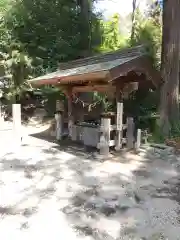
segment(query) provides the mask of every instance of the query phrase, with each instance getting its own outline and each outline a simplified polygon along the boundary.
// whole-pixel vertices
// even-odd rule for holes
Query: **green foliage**
[[[180,137],[180,122],[176,122],[175,124],[174,122],[170,124],[170,133],[169,138],[173,138]]]
[[[158,26],[162,24],[162,1],[158,0],[152,0],[152,2],[149,8],[148,15],[150,17],[154,24],[158,25]]]
[[[155,130],[152,135],[150,139],[150,141],[156,142],[159,143],[164,143],[167,138],[170,139],[179,138],[180,136],[180,122],[175,123],[177,124],[171,123],[170,125],[170,129],[169,134],[168,136],[164,136],[161,129],[160,128],[158,124],[156,124],[156,126]]]
[[[101,103],[103,107],[105,112],[112,111],[112,107],[113,107],[111,102],[109,100],[108,102],[107,96],[106,94],[98,93],[99,92],[94,92],[93,97],[95,102],[100,103]]]
[[[34,64],[36,61],[29,57],[27,53],[26,53],[21,45],[22,44],[15,43],[17,44],[11,44],[8,46],[3,46],[2,48],[0,64],[1,68],[1,76],[3,77],[4,81],[4,92],[7,99],[14,101],[16,96],[20,96],[22,91],[27,90],[31,87],[30,86],[26,80],[31,77],[32,74],[34,69],[36,68]]]
[[[13,97],[21,92],[21,90],[28,86],[26,80],[29,78],[40,75],[43,73],[56,70],[59,62],[78,58],[81,56],[82,44],[82,36],[87,39],[87,37],[83,31],[80,6],[78,2],[74,0],[61,0],[57,1],[53,0],[31,0],[16,0],[18,1],[3,0],[0,4],[0,50],[2,53],[2,58],[0,66],[0,76],[8,75],[8,87],[4,90],[9,98]],[[96,14],[92,13],[91,16],[91,33],[85,33],[91,35],[91,50],[95,49],[101,42],[101,35],[100,22]]]
[[[47,71],[56,69],[60,61],[67,61],[79,57],[82,49],[81,38],[85,38],[82,26],[82,21],[79,8],[76,0],[58,0],[60,1],[52,0],[21,0],[23,1],[17,0],[16,3],[6,16],[6,21],[8,28],[12,33],[13,37],[22,43],[28,53],[32,57],[38,57],[43,59],[43,66]],[[99,39],[95,38],[95,34],[99,35],[99,24],[95,14],[93,12],[92,17],[92,30],[91,34],[92,40],[92,49],[97,44],[99,44]]]
[[[10,0],[3,0],[1,1],[0,2],[0,51],[2,51],[5,47],[9,45],[11,40],[11,34],[8,29],[5,22],[5,18],[6,12],[8,12],[10,8]]]
[[[148,89],[139,89],[131,94],[130,93],[129,99],[125,100],[125,106],[128,112],[133,114],[135,116],[143,116],[148,115],[150,116],[156,112],[157,107],[157,103],[159,99],[159,92],[155,91],[156,92],[151,91]]]
[[[58,88],[54,88],[46,86],[40,89],[42,93],[43,97],[45,101],[45,105],[44,107],[49,117],[50,116],[54,116],[54,114],[56,110],[56,100],[58,100],[65,101],[65,97],[62,93]]]
[[[76,22],[76,15],[73,11],[74,7],[75,7],[73,1],[68,1],[69,6],[61,1],[57,1],[49,0],[51,1],[41,0],[40,1],[34,0],[31,1],[25,0],[21,1],[17,1],[13,9],[9,13],[6,17],[7,24],[9,29],[11,29],[14,38],[19,40],[20,42],[24,44],[28,52],[32,56],[38,56],[44,60],[44,67],[47,68],[51,67],[52,69],[57,67],[57,62],[64,59],[71,50],[72,44],[76,44],[77,38],[78,38],[76,29],[72,28],[72,22]]]
[[[114,17],[108,21],[104,22],[102,20],[103,38],[101,51],[105,52],[119,49],[129,45],[134,46],[140,44],[144,44],[153,64],[158,68],[160,67],[160,62],[161,40],[161,26],[160,21],[156,21],[160,18],[160,13],[155,6],[150,6],[150,10],[148,11],[148,15],[144,16],[137,7],[135,14],[134,31],[134,38],[128,41],[126,37],[122,35],[119,28],[120,24],[120,20],[119,15],[114,15]],[[159,99],[159,92],[150,92],[147,88],[146,92],[143,88],[143,91],[139,91],[133,94],[130,99],[124,100],[125,106],[126,111],[136,116],[142,116],[138,121],[142,128],[150,128],[150,130],[154,131],[156,127],[154,115],[156,115]],[[99,94],[102,101],[106,105],[106,96],[102,96]]]
[[[151,5],[147,15],[143,16],[137,7],[135,14],[134,37],[133,39],[130,39],[130,45],[134,46],[140,44],[144,44],[151,60],[155,67],[159,69],[160,68],[161,48],[161,42],[162,34],[160,18],[161,11],[160,13],[159,8],[157,12],[157,6]],[[148,90],[143,89],[142,91],[138,90],[129,100],[125,101],[125,107],[127,111],[137,117],[136,122],[138,128],[145,129],[149,129],[150,132],[154,132],[151,138],[151,141],[158,142],[164,142],[164,137],[162,136],[156,123],[158,118],[157,111],[158,113],[159,98],[160,94],[159,91],[152,92]]]
[[[154,143],[164,143],[165,139],[163,135],[162,134],[162,133],[157,125],[156,126],[155,131],[153,132],[151,136],[149,136],[148,141]]]
[[[139,10],[138,8],[136,11],[135,19],[136,18],[134,33],[134,37],[135,38],[131,39],[130,43],[132,46],[140,44],[145,44],[147,47],[147,49],[149,56],[151,59],[154,65],[158,68],[160,67],[160,61],[161,43],[162,35],[161,24],[157,24],[159,23],[150,15],[149,17],[146,16],[144,17]]]
[[[103,32],[102,35],[102,44],[100,48],[101,51],[104,52],[117,50],[126,46],[127,46],[128,42],[127,43],[127,38],[121,34],[120,29],[120,16],[117,14],[114,15],[114,16],[107,21],[101,21],[101,27]]]
[[[158,91],[153,92],[148,89],[139,89],[138,91],[134,92],[130,95],[129,99],[125,100],[124,101],[124,110],[126,115],[134,116],[136,124],[136,127],[142,129],[147,129],[151,132],[154,132],[156,128],[157,111],[157,110],[159,95]]]
[[[17,94],[20,95],[23,90],[30,87],[27,84],[26,79],[39,75],[45,72],[56,70],[60,62],[79,58],[83,56],[83,51],[88,50],[88,54],[112,51],[120,49],[130,45],[146,44],[150,56],[154,64],[158,67],[160,62],[161,34],[161,23],[160,18],[161,12],[158,5],[152,5],[147,12],[147,16],[143,17],[138,8],[135,13],[135,20],[134,37],[130,42],[127,36],[121,34],[121,18],[117,13],[107,21],[103,20],[100,15],[96,14],[92,11],[89,24],[90,29],[84,28],[85,24],[82,18],[82,12],[81,5],[82,1],[72,0],[18,0],[14,1],[8,0],[0,0],[0,7],[0,76],[4,75],[8,76],[8,86],[5,90],[8,97],[14,99]],[[158,93],[144,92],[139,92],[131,99],[125,102],[126,110],[136,115],[147,116],[151,116],[157,111]],[[47,87],[41,89],[47,101],[45,107],[50,110],[49,115],[53,114],[55,110],[52,107],[57,99],[63,99],[64,95],[58,89]],[[94,102],[103,103],[105,111],[110,111],[114,105],[108,101],[105,94],[94,93]],[[90,39],[90,45],[82,44],[84,40],[88,43],[87,39]],[[93,1],[89,0],[89,5],[92,5]],[[144,121],[150,125],[149,120]],[[87,49],[83,48],[87,45]]]
[[[102,20],[100,20],[100,25],[102,41],[97,50],[95,51],[103,53],[113,51],[127,47],[129,43],[128,42],[126,37],[121,34],[120,29],[120,16],[117,14],[116,13],[113,17],[106,21]],[[113,107],[111,103],[107,100],[107,98],[106,94],[101,94],[97,92],[95,92],[94,95],[94,101],[96,101],[101,102],[101,103],[104,107],[105,112],[110,111],[111,111]]]

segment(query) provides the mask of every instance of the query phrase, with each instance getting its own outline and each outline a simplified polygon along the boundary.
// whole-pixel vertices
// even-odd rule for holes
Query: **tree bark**
[[[81,39],[82,55],[84,55],[84,57],[88,56],[90,54],[91,44],[91,24],[92,6],[92,0],[78,0],[80,7],[81,25],[81,30],[82,34],[81,35]]]
[[[137,3],[136,2],[138,1],[134,0],[133,0],[132,5],[132,21],[131,36],[131,41],[133,41],[135,32],[135,15],[136,9],[137,5],[136,7]]]
[[[163,11],[163,34],[162,45],[161,66],[162,76],[164,83],[161,90],[160,113],[160,128],[163,135],[165,136],[169,135],[171,127],[175,125],[179,119],[179,62],[180,40],[180,34],[179,27],[180,17],[179,13],[180,5],[180,0],[164,0]]]

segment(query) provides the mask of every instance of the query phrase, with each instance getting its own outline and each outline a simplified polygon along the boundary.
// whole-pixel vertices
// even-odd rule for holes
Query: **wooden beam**
[[[114,81],[109,81],[113,83],[113,85],[120,85],[120,86],[124,84],[126,84],[130,82],[139,82],[144,83],[144,82],[146,83],[148,81],[145,74],[143,73],[139,74],[135,72],[131,71],[133,72],[129,72],[127,75],[118,77],[114,79],[112,80]]]
[[[111,80],[112,81],[118,78],[123,76],[127,76],[129,72],[135,71],[133,72],[143,73],[146,77],[146,79],[152,81],[152,82],[156,87],[160,85],[162,83],[162,79],[160,74],[161,73],[154,69],[150,61],[147,56],[144,56],[144,57],[133,59],[132,60],[125,63],[110,70]],[[142,80],[141,78],[144,78],[143,74],[140,78]]]
[[[99,71],[97,72],[93,72],[81,74],[77,74],[68,76],[65,76],[60,79],[58,83],[59,85],[63,84],[61,85],[67,85],[75,83],[79,83],[78,84],[82,82],[91,81],[96,81],[101,79],[102,81],[107,82],[109,78],[109,71]]]
[[[111,92],[115,92],[116,88],[114,86],[110,85],[96,85],[92,86],[83,86],[73,87],[72,91],[73,93],[78,92],[95,92],[93,91],[102,92],[107,92],[105,91]]]
[[[126,84],[125,85],[123,89],[123,97],[124,99],[128,99],[129,95],[134,91],[137,91],[139,87],[139,83],[137,82],[130,82]]]

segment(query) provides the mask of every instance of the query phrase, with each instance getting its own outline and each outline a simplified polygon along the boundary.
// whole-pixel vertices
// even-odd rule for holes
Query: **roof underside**
[[[111,81],[117,78],[126,74],[130,71],[134,71],[147,73],[149,79],[150,77],[152,81],[154,77],[149,73],[155,71],[151,68],[149,63],[147,63],[147,59],[143,46],[139,46],[137,47],[121,51],[118,51],[97,56],[81,59],[78,60],[60,64],[60,69],[55,72],[38,77],[29,81],[30,83],[38,85],[52,84],[53,85],[59,84],[59,85],[63,84],[64,85],[74,83],[80,83],[86,81],[92,81],[101,80],[106,82]]]

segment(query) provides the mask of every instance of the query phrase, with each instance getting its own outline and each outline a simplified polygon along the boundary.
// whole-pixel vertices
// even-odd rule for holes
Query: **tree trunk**
[[[90,54],[91,44],[91,23],[92,5],[92,0],[78,0],[80,6],[81,26],[81,40],[82,55],[85,57],[89,55]]]
[[[135,28],[135,19],[136,5],[137,5],[136,2],[138,1],[134,0],[133,0],[132,5],[132,21],[131,36],[131,42],[132,42],[134,38]]]
[[[164,0],[163,11],[163,31],[162,50],[162,54],[161,58],[162,58],[161,66],[162,76],[164,83],[161,90],[160,113],[160,127],[162,134],[166,136],[169,135],[171,127],[178,123],[179,117],[179,62],[180,40],[179,27],[180,17],[179,13],[180,5],[180,0]]]

